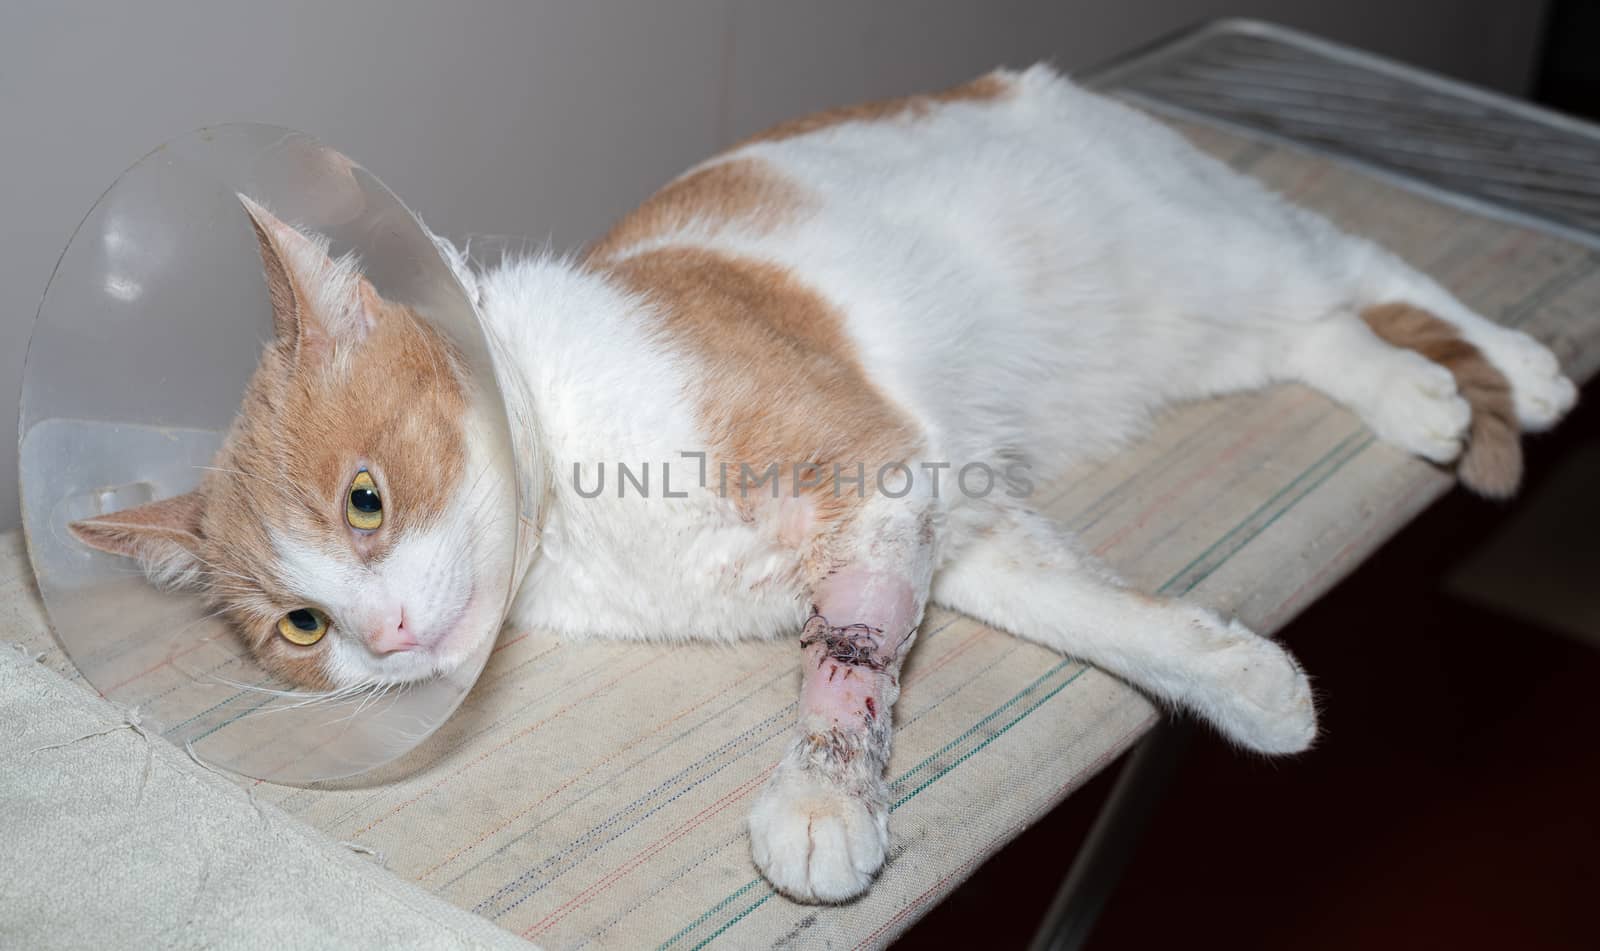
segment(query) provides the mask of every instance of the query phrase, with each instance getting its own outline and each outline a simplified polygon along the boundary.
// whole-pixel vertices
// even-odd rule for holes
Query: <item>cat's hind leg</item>
[[[1402,336],[1418,326],[1414,313],[1408,318],[1406,308],[1426,314],[1455,331],[1461,340],[1476,350],[1505,380],[1510,389],[1510,401],[1518,427],[1524,431],[1544,431],[1560,420],[1577,401],[1577,388],[1563,373],[1555,354],[1529,334],[1497,324],[1472,310],[1429,276],[1412,268],[1393,254],[1374,248],[1360,285],[1361,314],[1373,329],[1403,347],[1406,343],[1393,339],[1386,331],[1392,325]]]
[[[1458,475],[1469,488],[1489,497],[1507,497],[1517,489],[1522,470],[1517,384],[1455,325],[1419,306],[1395,302],[1341,310],[1314,322],[1285,324],[1281,331],[1289,336],[1282,376],[1311,385],[1355,411],[1382,439],[1439,464],[1457,463]],[[1540,413],[1560,415],[1570,407],[1576,393],[1557,370],[1554,379],[1564,386],[1537,386]],[[1554,358],[1534,343],[1554,366]]]
[[[1194,381],[1203,395],[1249,388],[1265,381],[1306,383],[1351,408],[1384,440],[1440,464],[1458,463],[1458,473],[1468,487],[1491,498],[1511,495],[1521,476],[1520,433],[1552,427],[1576,403],[1577,391],[1550,350],[1526,333],[1498,325],[1465,305],[1432,278],[1372,241],[1343,233],[1322,217],[1279,203],[1280,226],[1254,233],[1245,228],[1236,241],[1251,250],[1230,280],[1217,281],[1217,298],[1204,304],[1211,316],[1233,324],[1223,355],[1200,368]],[[1268,219],[1271,202],[1257,208]],[[1214,347],[1195,350],[1216,357]]]
[[[1121,585],[1104,569],[1077,552],[1058,528],[1036,513],[1017,511],[963,551],[933,577],[933,601],[1113,673],[1157,700],[1198,714],[1239,746],[1274,755],[1306,750],[1316,736],[1316,715],[1308,678],[1290,654],[1273,641],[1197,605],[1146,595]]]

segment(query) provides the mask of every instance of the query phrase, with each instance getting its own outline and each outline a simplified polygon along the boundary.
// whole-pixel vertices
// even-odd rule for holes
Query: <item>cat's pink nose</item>
[[[375,653],[383,654],[407,650],[418,646],[418,642],[405,624],[403,607],[397,605],[367,633],[366,642]]]

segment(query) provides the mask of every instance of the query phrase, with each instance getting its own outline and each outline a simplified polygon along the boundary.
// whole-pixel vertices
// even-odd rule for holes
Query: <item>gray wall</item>
[[[458,238],[470,233],[530,235],[566,248],[583,242],[681,168],[765,124],[820,106],[947,85],[999,64],[1022,65],[1045,57],[1070,70],[1086,68],[1197,20],[1228,14],[1269,18],[1501,89],[1521,92],[1529,79],[1544,0],[1003,0],[750,0],[593,0],[433,3],[220,0],[201,3],[11,3],[0,9],[0,129],[5,145],[0,188],[0,420],[0,530],[17,523],[14,421],[25,345],[51,267],[81,216],[118,173],[152,146],[204,124],[248,119],[310,131],[371,167],[437,230]]]

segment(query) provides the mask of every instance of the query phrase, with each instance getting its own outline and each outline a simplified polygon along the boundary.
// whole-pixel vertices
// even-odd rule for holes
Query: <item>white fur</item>
[[[821,201],[793,225],[759,236],[736,224],[703,223],[634,250],[685,243],[783,264],[837,307],[874,382],[923,427],[929,462],[1025,460],[1036,482],[1139,436],[1161,405],[1289,380],[1303,380],[1353,404],[1384,436],[1439,462],[1455,457],[1466,418],[1448,373],[1409,353],[1382,346],[1358,321],[1361,308],[1397,299],[1434,308],[1497,356],[1532,421],[1547,423],[1570,406],[1574,392],[1542,346],[1477,316],[1392,254],[1282,200],[1193,148],[1165,126],[1037,67],[1013,76],[1018,92],[999,102],[953,102],[914,122],[842,124],[795,139],[750,145],[726,157],[760,156]],[[642,462],[672,463],[675,489],[695,464],[678,454],[706,449],[693,396],[694,364],[660,338],[649,308],[566,259],[513,260],[475,279],[482,308],[510,364],[526,377],[523,412],[539,421],[554,492],[539,557],[524,582],[513,621],[551,626],[573,636],[731,638],[792,633],[795,590],[776,595],[771,581],[797,578],[765,526],[738,524],[708,491],[684,500],[616,500],[614,477],[604,499],[581,499],[572,488],[572,463]],[[997,493],[969,514],[956,493],[945,492],[948,559],[1007,507]]]
[[[1542,345],[1481,318],[1392,254],[1272,195],[1146,117],[1037,68],[1009,76],[1015,92],[995,102],[949,102],[914,120],[848,123],[734,152],[766,160],[815,199],[811,209],[771,232],[709,219],[635,249],[688,244],[785,266],[835,307],[874,383],[921,427],[927,462],[1026,463],[1036,484],[1139,435],[1161,405],[1289,380],[1305,382],[1352,406],[1384,438],[1441,463],[1459,455],[1469,414],[1450,374],[1416,355],[1383,345],[1359,320],[1368,305],[1408,301],[1451,321],[1510,379],[1524,426],[1548,427],[1572,404],[1576,392]],[[714,491],[686,485],[696,465],[679,454],[707,450],[692,383],[706,370],[664,336],[650,307],[569,260],[541,258],[466,276],[488,321],[503,379],[537,483],[539,550],[523,578],[510,623],[553,628],[569,636],[695,639],[794,636],[805,616],[809,583],[791,548],[779,544],[781,505],[746,523]],[[1199,607],[1143,597],[1124,589],[1013,498],[966,499],[948,489],[939,496],[874,505],[850,541],[852,558],[897,572],[924,602],[929,596],[1023,636],[1097,663],[1168,702],[1203,715],[1236,743],[1268,753],[1303,750],[1315,737],[1315,714],[1305,673],[1279,646]],[[860,893],[882,862],[887,832],[880,780],[821,773],[796,744],[752,815],[753,857],[779,888],[806,900],[841,900]],[[671,465],[683,499],[616,497],[615,464],[636,464]],[[573,485],[572,463],[612,469],[605,497],[585,500]],[[419,563],[451,544],[442,538],[419,541]],[[938,528],[930,544],[918,544],[925,518]],[[308,579],[328,566],[297,567]]]
[[[529,404],[514,414],[534,417],[543,436],[540,464],[552,469],[539,551],[521,587],[510,623],[556,630],[568,636],[732,640],[795,630],[804,618],[804,604],[796,597],[797,555],[776,545],[776,526],[751,527],[715,498],[716,473],[707,488],[698,487],[699,461],[682,455],[707,450],[688,396],[695,368],[655,337],[643,305],[561,260],[542,259],[517,263],[479,277],[482,305],[498,344],[523,374],[518,391]],[[651,498],[641,498],[629,484],[626,498],[619,498],[616,466],[621,461],[638,473],[647,462],[651,469]],[[597,464],[607,466],[606,492],[594,499],[582,498],[572,476],[575,462],[583,467],[582,487],[593,489]],[[663,496],[663,465],[668,466],[671,492],[689,492],[687,500]]]

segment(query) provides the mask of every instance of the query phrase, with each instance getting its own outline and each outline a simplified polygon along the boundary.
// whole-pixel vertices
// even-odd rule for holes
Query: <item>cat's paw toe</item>
[[[1462,453],[1472,416],[1471,406],[1459,393],[1454,377],[1448,369],[1414,354],[1406,354],[1402,369],[1390,379],[1366,414],[1366,420],[1380,438],[1436,463],[1449,464]]]
[[[846,901],[864,893],[883,864],[888,840],[886,809],[874,807],[862,797],[850,795],[805,772],[781,768],[753,808],[748,822],[754,863],[773,886],[796,901],[830,903]]]
[[[1525,430],[1536,431],[1550,428],[1571,409],[1577,398],[1577,386],[1562,374],[1559,362],[1552,351],[1533,337],[1520,331],[1502,328],[1493,333],[1480,346],[1491,363],[1504,375],[1511,386],[1514,405],[1519,425]]]

